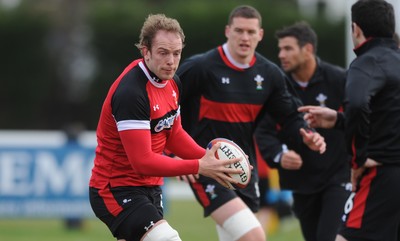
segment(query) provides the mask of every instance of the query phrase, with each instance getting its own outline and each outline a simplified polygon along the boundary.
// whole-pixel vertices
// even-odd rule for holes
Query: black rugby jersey
[[[316,129],[324,137],[327,147],[325,153],[321,154],[310,149],[304,145],[300,146],[288,140],[289,135],[283,131],[273,131],[276,125],[268,116],[264,122],[260,125],[256,131],[257,142],[263,157],[270,166],[279,170],[280,182],[281,188],[293,190],[298,193],[315,193],[332,184],[332,182],[341,182],[346,183],[350,178],[350,173],[349,156],[346,151],[344,135],[343,130],[335,129]],[[346,73],[344,69],[320,60],[317,57],[317,67],[307,86],[302,88],[289,74],[288,78],[290,86],[289,90],[293,95],[297,95],[304,105],[313,105],[327,107],[342,112],[345,89],[346,77]],[[282,168],[279,162],[275,162],[275,158],[282,150],[282,143],[285,143],[291,149],[295,151],[302,157],[303,163],[302,167],[298,170],[289,170]]]
[[[306,126],[301,114],[297,112],[297,105],[287,90],[284,79],[284,74],[276,65],[256,52],[248,68],[239,68],[230,62],[225,53],[222,45],[205,53],[194,56],[184,61],[177,72],[181,80],[183,88],[181,105],[182,125],[188,132],[201,146],[205,147],[209,141],[217,137],[227,138],[237,143],[249,157],[250,163],[255,167],[252,174],[257,177],[256,159],[253,136],[254,129],[260,117],[266,112],[270,114],[285,128],[300,137],[299,129]]]

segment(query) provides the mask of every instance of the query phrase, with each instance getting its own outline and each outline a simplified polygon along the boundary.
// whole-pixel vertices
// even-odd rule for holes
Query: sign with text
[[[91,169],[93,165],[94,151],[96,144],[95,132],[84,132],[75,140],[68,140],[66,133],[55,131],[0,131],[0,218],[5,217],[86,217],[93,216],[88,197],[88,185]]]

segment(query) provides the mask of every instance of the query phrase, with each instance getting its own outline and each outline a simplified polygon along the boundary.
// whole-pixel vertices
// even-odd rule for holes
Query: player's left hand
[[[303,141],[311,150],[315,151],[319,151],[320,154],[323,154],[326,150],[326,144],[323,136],[316,132],[306,131],[305,129],[301,128],[300,131],[301,136],[303,137]]]

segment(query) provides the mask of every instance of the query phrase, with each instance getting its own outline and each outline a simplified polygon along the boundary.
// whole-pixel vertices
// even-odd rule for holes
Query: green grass
[[[30,241],[34,240],[47,241],[106,241],[115,240],[110,233],[104,224],[95,218],[84,221],[83,230],[66,230],[63,220],[57,219],[0,219],[0,240],[9,241]],[[172,201],[167,202],[166,218],[173,227],[178,230],[183,241],[217,241],[217,237],[213,221],[209,218],[203,218],[201,209],[199,204],[192,200]],[[300,232],[297,221],[293,218],[287,218],[280,222],[278,230],[268,237],[268,241],[302,241]]]

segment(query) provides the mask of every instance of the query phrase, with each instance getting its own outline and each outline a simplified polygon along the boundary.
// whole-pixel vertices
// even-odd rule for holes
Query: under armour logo
[[[146,226],[143,228],[147,231],[154,226],[154,222],[152,220],[149,225],[150,226]]]
[[[229,84],[230,83],[230,79],[227,77],[222,77],[221,79],[221,83],[224,84]]]
[[[153,106],[153,110],[156,111],[160,109],[159,105],[157,104]]]

